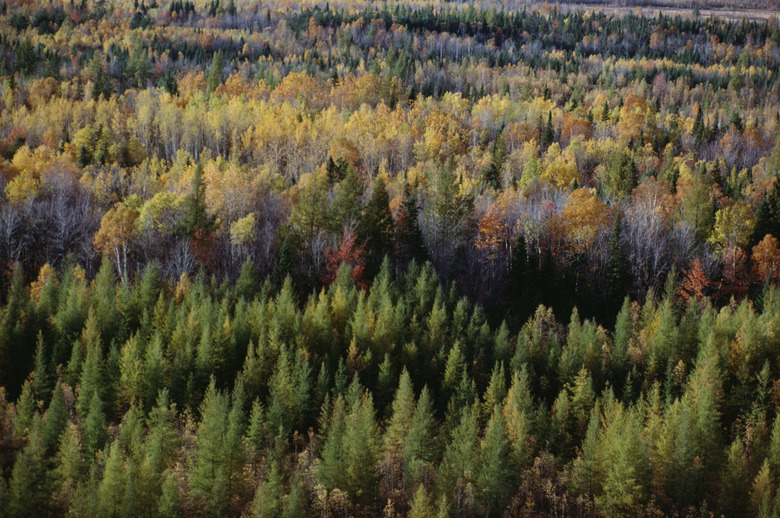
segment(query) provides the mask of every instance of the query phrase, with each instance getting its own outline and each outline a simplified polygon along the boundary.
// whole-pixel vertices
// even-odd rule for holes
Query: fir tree
[[[68,424],[68,416],[61,382],[58,382],[54,389],[49,407],[45,415],[42,433],[42,438],[48,451],[53,451],[59,443],[60,439]]]
[[[27,444],[19,454],[14,464],[8,486],[8,505],[7,509],[9,516],[20,517],[37,517],[45,514],[49,511],[51,503],[50,495],[51,489],[51,483],[45,461],[45,452],[46,448],[40,432],[40,418],[36,415],[31,425],[32,430]]]
[[[360,239],[365,241],[366,263],[365,273],[368,278],[373,278],[378,272],[385,255],[391,254],[394,248],[393,243],[393,221],[389,206],[389,196],[383,179],[379,177],[375,182],[372,195],[363,212],[360,227]]]

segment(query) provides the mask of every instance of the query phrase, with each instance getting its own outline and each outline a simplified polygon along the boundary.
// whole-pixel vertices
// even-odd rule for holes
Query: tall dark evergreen
[[[389,195],[384,181],[380,176],[375,182],[371,198],[364,209],[359,229],[360,238],[365,244],[366,263],[365,272],[368,279],[377,274],[385,256],[391,255],[394,249],[393,219],[389,208]]]
[[[606,267],[606,275],[607,289],[610,305],[614,307],[620,304],[630,288],[629,279],[629,265],[621,242],[622,230],[621,226],[622,222],[621,214],[618,214],[615,219],[611,233],[608,252],[609,258]]]

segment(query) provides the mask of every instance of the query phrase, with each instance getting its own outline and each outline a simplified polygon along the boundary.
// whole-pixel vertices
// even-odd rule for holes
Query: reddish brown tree
[[[345,230],[341,240],[336,248],[326,248],[325,253],[327,264],[327,274],[320,280],[328,286],[336,279],[340,266],[344,263],[348,264],[351,268],[351,280],[355,283],[358,288],[362,290],[368,288],[368,282],[363,279],[365,266],[364,251],[365,245],[356,245],[357,235],[353,230],[349,228]]]
[[[686,272],[680,284],[680,294],[685,301],[693,297],[701,299],[709,295],[712,287],[712,282],[704,270],[703,261],[697,256],[693,261],[690,267]]]

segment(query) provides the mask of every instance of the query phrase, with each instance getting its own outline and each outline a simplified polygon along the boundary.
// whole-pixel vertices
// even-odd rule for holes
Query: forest
[[[0,517],[232,517],[780,516],[780,26],[777,18],[743,19],[699,13],[708,3],[653,2],[692,9],[685,14],[562,6],[521,1],[345,0],[329,2],[274,0],[11,0],[0,4]],[[744,1],[736,7],[773,9],[772,4]]]

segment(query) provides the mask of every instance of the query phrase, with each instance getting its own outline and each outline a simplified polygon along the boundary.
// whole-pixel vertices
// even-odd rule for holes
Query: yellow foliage
[[[244,217],[233,222],[230,227],[230,235],[231,243],[235,246],[241,246],[246,245],[255,240],[257,236],[256,225],[256,213],[250,213]]]
[[[39,180],[33,177],[28,173],[16,175],[5,187],[5,193],[9,202],[13,204],[20,204],[33,198],[38,194],[40,185]]]
[[[579,181],[579,175],[575,163],[560,153],[560,148],[557,143],[553,143],[550,147],[545,158],[544,168],[541,177],[542,180],[562,189],[570,188],[577,181]]]
[[[596,197],[592,191],[583,187],[572,192],[562,214],[565,233],[576,252],[581,252],[585,250],[591,245],[601,229],[609,222],[611,215],[609,207]]]

